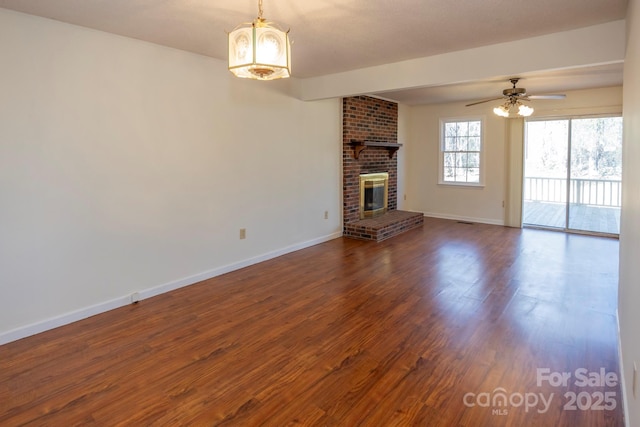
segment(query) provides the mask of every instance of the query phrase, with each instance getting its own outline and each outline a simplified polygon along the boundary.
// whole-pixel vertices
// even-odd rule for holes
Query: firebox
[[[360,175],[360,219],[371,218],[384,214],[387,210],[388,198],[388,181],[389,173],[369,173]]]

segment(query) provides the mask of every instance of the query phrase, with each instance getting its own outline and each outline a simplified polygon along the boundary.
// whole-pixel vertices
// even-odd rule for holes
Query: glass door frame
[[[556,230],[578,234],[584,234],[619,238],[619,233],[612,233],[570,228],[571,191],[572,159],[572,134],[573,128],[572,124],[573,120],[607,118],[622,118],[622,113],[604,113],[602,114],[549,116],[528,118],[524,119],[523,138],[524,145],[523,154],[522,191],[522,218],[521,223],[523,227],[540,228],[552,230]],[[528,147],[527,123],[532,122],[555,121],[561,121],[563,120],[567,121],[567,160],[566,169],[565,220],[564,227],[559,227],[531,224],[524,222],[525,206],[524,192],[526,187],[527,168],[526,167],[526,155]]]

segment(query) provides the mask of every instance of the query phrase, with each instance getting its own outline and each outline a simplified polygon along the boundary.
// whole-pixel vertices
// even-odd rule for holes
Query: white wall
[[[407,166],[408,170],[406,187],[407,197],[407,209],[424,213],[428,216],[498,224],[503,224],[503,212],[502,203],[505,193],[504,183],[505,179],[504,157],[505,145],[505,120],[487,112],[491,109],[467,108],[461,102],[452,104],[419,106],[411,107],[409,115],[409,140],[406,148]],[[443,185],[438,184],[439,124],[440,118],[462,117],[482,117],[486,120],[484,132],[485,142],[484,160],[486,173],[484,187],[466,187]]]
[[[404,198],[406,192],[407,170],[407,165],[406,146],[408,138],[409,128],[409,117],[410,107],[399,103],[398,108],[398,142],[404,146],[396,152],[398,169],[397,172],[397,210],[407,210],[407,204]]]
[[[627,16],[627,48],[624,69],[624,109],[623,178],[620,247],[619,321],[621,333],[622,365],[625,387],[627,426],[640,426],[640,382],[635,397],[632,391],[633,370],[634,362],[640,370],[640,309],[640,262],[640,98],[640,4],[639,0],[630,0]]]
[[[0,205],[0,344],[126,303],[131,292],[138,291],[145,297],[340,235],[340,100],[302,102],[280,92],[277,84],[234,79],[224,62],[160,46],[0,9]],[[239,228],[247,229],[247,240],[239,240]]]
[[[505,210],[502,203],[507,200],[508,154],[506,150],[509,144],[522,144],[522,140],[513,142],[509,137],[507,125],[508,121],[493,114],[492,110],[495,105],[489,103],[468,107],[461,102],[447,104],[407,107],[407,116],[408,126],[406,152],[406,209],[422,212],[429,216],[502,225],[505,224]],[[485,145],[484,159],[485,177],[484,187],[463,187],[438,184],[439,126],[440,118],[453,118],[475,117],[485,117],[484,141]],[[533,105],[536,110],[535,117],[541,117],[559,115],[575,115],[601,113],[620,113],[622,102],[622,88],[614,87],[579,91],[569,91],[565,100],[546,101],[538,100]]]

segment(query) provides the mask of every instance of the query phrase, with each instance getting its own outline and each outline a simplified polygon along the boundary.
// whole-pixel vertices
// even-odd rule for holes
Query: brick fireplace
[[[397,140],[398,107],[396,103],[366,96],[356,96],[343,99],[343,215],[344,225],[343,234],[348,237],[380,241],[407,230],[422,225],[423,218],[421,214],[401,211],[397,211],[397,158],[396,151],[401,147]],[[387,213],[378,217],[360,219],[360,174],[388,173]]]

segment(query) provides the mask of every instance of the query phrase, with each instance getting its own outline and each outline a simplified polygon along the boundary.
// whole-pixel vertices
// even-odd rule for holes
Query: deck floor
[[[620,208],[612,207],[603,207],[586,205],[570,204],[569,229],[611,234],[619,234],[620,228]],[[525,201],[523,212],[523,224],[534,225],[557,228],[565,228],[566,215],[565,204],[561,203],[557,203],[533,201]]]

